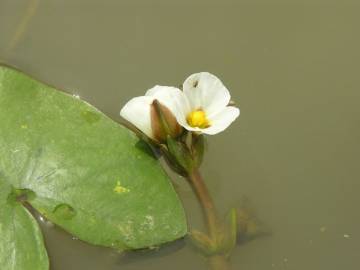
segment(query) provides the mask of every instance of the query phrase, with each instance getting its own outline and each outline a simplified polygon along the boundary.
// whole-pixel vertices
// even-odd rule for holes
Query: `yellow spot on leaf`
[[[24,124],[22,125],[21,126],[22,129],[27,129],[29,127],[25,124]]]
[[[117,183],[113,190],[114,192],[119,194],[123,193],[127,193],[131,191],[130,190],[122,186],[121,185],[120,181],[117,181]]]

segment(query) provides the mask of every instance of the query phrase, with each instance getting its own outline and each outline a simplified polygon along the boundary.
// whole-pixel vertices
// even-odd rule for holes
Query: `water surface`
[[[13,46],[9,45],[30,1],[0,0],[0,59],[52,85],[78,95],[118,121],[120,108],[131,97],[140,95],[156,84],[179,86],[190,73],[201,71],[209,71],[220,76],[241,108],[241,117],[225,133],[209,138],[209,150],[202,170],[221,212],[225,213],[229,207],[239,204],[243,196],[249,197],[259,216],[272,229],[272,236],[256,239],[235,249],[232,258],[233,269],[260,270],[268,269],[355,270],[360,269],[360,213],[359,209],[360,103],[360,65],[359,4],[355,1],[196,1],[90,1],[86,0],[66,1],[40,1],[23,32]],[[157,251],[121,255],[109,249],[94,247],[73,239],[60,229],[42,224],[53,270],[144,269],[207,269],[206,263],[182,240]],[[180,177],[174,180],[188,214],[191,227],[201,228],[201,212],[189,187]]]

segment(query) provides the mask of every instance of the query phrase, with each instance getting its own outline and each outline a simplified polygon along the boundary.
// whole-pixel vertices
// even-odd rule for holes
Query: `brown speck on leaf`
[[[195,89],[198,85],[198,80],[196,80],[195,82],[194,80],[193,86]]]

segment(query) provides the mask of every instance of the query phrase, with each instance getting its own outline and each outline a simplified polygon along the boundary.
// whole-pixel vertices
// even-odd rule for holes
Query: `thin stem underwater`
[[[204,212],[204,216],[206,220],[206,223],[208,230],[211,239],[215,239],[216,236],[219,230],[219,220],[217,212],[215,205],[207,188],[205,184],[199,171],[195,169],[190,175],[189,173],[188,179],[201,205]]]
[[[6,50],[7,54],[9,54],[16,46],[26,31],[31,20],[34,15],[35,15],[39,5],[40,0],[30,0],[27,7],[23,17],[22,18],[18,24],[12,38],[11,39]]]
[[[200,173],[196,168],[188,176],[188,180],[192,187],[204,212],[204,217],[208,231],[211,242],[215,244],[215,247],[219,245],[219,237],[222,231],[222,226],[220,221],[218,215],[215,205],[206,185],[205,184],[202,177]],[[212,254],[208,259],[210,265],[213,270],[226,270],[230,269],[230,265],[227,257],[223,254]]]

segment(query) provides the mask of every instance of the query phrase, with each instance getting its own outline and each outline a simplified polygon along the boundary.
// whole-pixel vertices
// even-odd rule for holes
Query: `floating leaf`
[[[33,218],[23,206],[24,200],[48,219],[80,239],[93,244],[125,249],[136,249],[159,245],[182,237],[187,231],[185,216],[182,206],[167,176],[149,150],[133,133],[113,121],[85,102],[38,82],[18,71],[1,66],[0,71],[0,199],[0,259],[1,269],[32,270],[42,270],[48,268],[47,258],[38,227]],[[24,195],[21,200],[17,200],[17,195]]]

